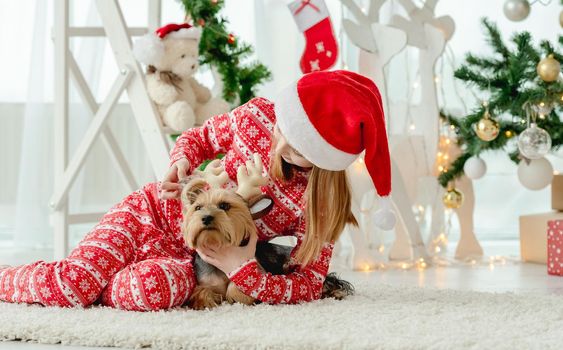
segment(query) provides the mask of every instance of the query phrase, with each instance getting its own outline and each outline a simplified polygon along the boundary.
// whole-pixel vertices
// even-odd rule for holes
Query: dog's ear
[[[195,178],[187,183],[182,190],[181,199],[183,203],[191,205],[196,199],[204,190],[208,185],[204,179],[199,178]]]
[[[273,207],[274,203],[272,199],[268,196],[261,194],[250,199],[248,205],[251,215],[253,220],[256,220],[264,216],[269,213],[269,212]]]

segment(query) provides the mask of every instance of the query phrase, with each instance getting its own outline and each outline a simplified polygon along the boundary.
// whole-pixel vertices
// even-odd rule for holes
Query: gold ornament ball
[[[552,53],[549,56],[541,60],[540,61],[537,66],[537,73],[543,81],[548,82],[552,82],[557,80],[559,76],[560,72],[560,64],[554,57]]]
[[[495,139],[498,135],[500,130],[499,123],[495,120],[488,117],[488,115],[486,115],[477,123],[475,132],[480,139],[484,141],[491,141]]]
[[[443,203],[445,207],[451,209],[455,209],[460,208],[463,203],[463,193],[460,191],[454,188],[450,189],[448,189],[445,193],[443,197]]]

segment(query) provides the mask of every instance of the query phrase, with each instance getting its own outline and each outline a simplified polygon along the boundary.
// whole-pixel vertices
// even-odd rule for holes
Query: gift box
[[[551,199],[552,209],[560,211],[563,211],[563,174],[559,174],[554,176],[551,187]]]
[[[547,237],[548,251],[547,264],[548,274],[552,275],[556,275],[563,276],[563,220],[552,220],[548,222],[548,232]]]
[[[521,259],[526,262],[529,262],[545,264],[547,263],[547,238],[548,222],[551,221],[563,220],[563,212],[547,212],[549,213],[544,213],[520,216],[519,220],[520,236],[520,243]]]

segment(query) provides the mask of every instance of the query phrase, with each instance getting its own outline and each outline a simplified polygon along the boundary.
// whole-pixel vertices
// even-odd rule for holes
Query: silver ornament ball
[[[528,128],[521,133],[518,138],[518,147],[521,154],[525,157],[529,159],[539,159],[546,155],[550,151],[552,142],[549,133],[543,129],[538,127],[535,123],[531,123],[529,128]]]
[[[523,20],[529,16],[530,10],[530,3],[526,0],[508,0],[504,3],[503,10],[505,15],[509,20],[517,22]]]

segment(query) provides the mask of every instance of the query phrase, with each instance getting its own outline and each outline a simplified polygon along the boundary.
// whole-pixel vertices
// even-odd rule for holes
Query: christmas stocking
[[[300,31],[304,33],[306,40],[305,50],[301,58],[300,67],[303,73],[328,69],[334,65],[336,61],[338,53],[338,48],[328,11],[326,6],[324,0],[297,0],[287,4]]]

